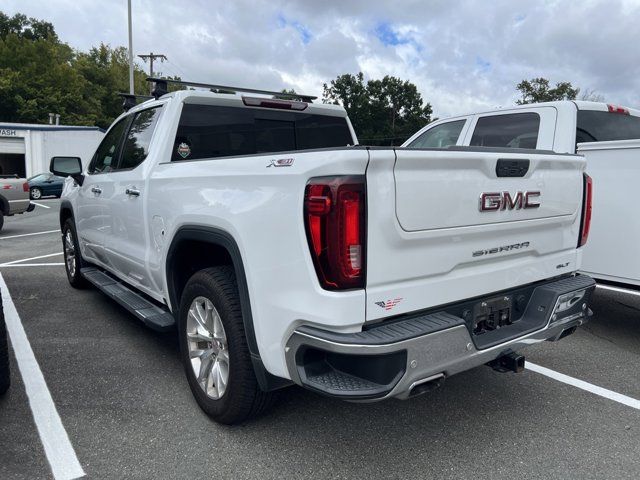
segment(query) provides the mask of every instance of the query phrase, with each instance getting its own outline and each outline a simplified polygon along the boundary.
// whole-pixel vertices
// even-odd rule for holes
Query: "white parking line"
[[[49,231],[38,232],[32,233],[15,235],[3,237],[0,237],[0,240],[17,238],[29,236],[46,234],[53,233],[60,233],[60,230],[51,230]]]
[[[15,264],[0,264],[0,268],[7,268],[28,267],[34,267],[55,266],[63,266],[64,264],[65,263],[61,263],[55,262],[57,263],[29,263],[23,264],[25,263]]]
[[[589,383],[566,375],[532,363],[527,361],[526,366],[527,369],[556,380],[589,392],[625,405],[635,409],[640,410],[640,400],[635,399],[624,395]]]
[[[47,208],[45,209],[49,209],[52,207],[48,206],[35,202],[31,202],[34,204],[40,207]]]
[[[25,387],[33,417],[55,480],[65,480],[81,477],[85,475],[57,411],[43,375],[34,354],[4,279],[0,273],[0,287],[2,295],[6,325],[17,362]]]
[[[62,253],[64,252],[59,252],[57,253],[44,255],[33,257],[22,259],[7,262],[0,264],[0,267],[3,267],[12,265],[33,260],[34,260],[56,256],[64,254]]]

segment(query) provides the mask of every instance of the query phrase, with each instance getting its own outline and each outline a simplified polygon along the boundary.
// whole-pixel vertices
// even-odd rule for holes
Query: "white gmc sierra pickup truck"
[[[443,119],[428,125],[409,139],[403,146],[411,148],[462,146],[479,146],[546,149],[559,153],[578,153],[586,158],[588,171],[595,185],[595,209],[590,228],[589,243],[584,249],[582,271],[596,279],[602,288],[618,290],[622,287],[640,288],[640,218],[637,214],[635,205],[640,174],[640,111],[607,103],[576,101],[560,101],[525,105]]]
[[[311,103],[310,97],[288,99],[222,94],[193,90],[166,93],[166,83],[156,80],[155,98],[136,106],[115,120],[85,171],[78,160],[52,158],[51,171],[67,177],[60,214],[67,277],[74,288],[92,283],[152,328],[164,330],[176,327],[189,386],[202,409],[220,423],[237,423],[263,410],[277,389],[293,383],[330,396],[357,401],[412,397],[438,385],[448,376],[489,362],[495,369],[520,371],[525,359],[516,352],[536,342],[561,339],[589,318],[588,302],[595,282],[586,275],[577,275],[591,207],[584,159],[577,155],[528,150],[474,148],[444,149],[368,148],[359,145],[343,107]]]

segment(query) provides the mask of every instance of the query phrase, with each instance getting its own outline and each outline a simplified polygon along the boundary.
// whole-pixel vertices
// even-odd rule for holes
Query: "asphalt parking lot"
[[[265,416],[240,427],[226,427],[215,424],[202,413],[192,398],[179,361],[176,334],[159,334],[148,329],[96,290],[77,291],[68,285],[64,271],[57,220],[59,200],[42,200],[34,212],[6,219],[0,238],[0,270],[42,374],[78,462],[88,478],[459,478],[597,479],[640,478],[640,383],[640,298],[599,290],[592,305],[595,315],[589,324],[561,342],[536,345],[526,351],[527,361],[622,396],[610,399],[559,380],[528,370],[521,374],[499,374],[484,366],[448,379],[440,389],[411,400],[362,405],[339,402],[294,387],[281,392],[278,404]],[[0,401],[0,478],[54,478],[27,393],[14,355],[12,366],[12,388]]]

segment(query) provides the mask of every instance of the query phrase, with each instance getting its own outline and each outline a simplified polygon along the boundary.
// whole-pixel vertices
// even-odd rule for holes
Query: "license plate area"
[[[472,330],[474,335],[480,335],[511,325],[513,322],[512,314],[513,310],[512,305],[512,300],[510,296],[501,296],[481,301],[475,304],[473,310],[473,315]]]

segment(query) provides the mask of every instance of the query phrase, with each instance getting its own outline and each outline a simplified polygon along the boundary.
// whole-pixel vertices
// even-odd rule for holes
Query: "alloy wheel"
[[[223,396],[227,388],[229,377],[229,355],[227,338],[221,317],[211,301],[205,297],[199,296],[193,300],[189,309],[186,324],[186,334],[191,365],[198,384],[207,396],[216,400]]]
[[[70,229],[68,229],[65,234],[64,241],[64,251],[65,261],[66,267],[70,277],[74,277],[76,272],[76,258],[75,245],[72,233]]]

